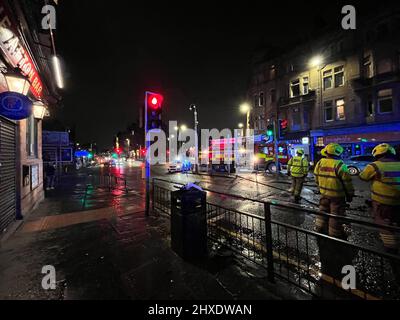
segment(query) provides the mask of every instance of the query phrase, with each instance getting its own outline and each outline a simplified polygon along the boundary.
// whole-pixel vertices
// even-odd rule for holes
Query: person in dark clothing
[[[47,163],[45,167],[46,183],[46,190],[51,190],[55,189],[55,177],[56,169],[54,164],[52,163]]]

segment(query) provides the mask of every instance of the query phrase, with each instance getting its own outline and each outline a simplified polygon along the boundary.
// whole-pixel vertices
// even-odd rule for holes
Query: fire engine
[[[229,139],[210,139],[209,148],[208,150],[202,150],[200,153],[199,160],[203,163],[208,163],[208,168],[214,171],[235,172],[236,166],[239,165],[249,167],[255,170],[260,170],[272,172],[276,172],[275,143],[255,144],[254,149],[250,151],[252,155],[249,155],[245,145],[245,139],[239,138],[231,138]],[[289,160],[289,154],[288,145],[285,143],[278,143],[278,156],[280,169],[285,169]],[[224,151],[228,145],[231,149],[230,155],[226,155]],[[226,160],[230,158],[230,162]],[[241,139],[239,141],[234,139]],[[248,160],[251,163],[247,163]]]

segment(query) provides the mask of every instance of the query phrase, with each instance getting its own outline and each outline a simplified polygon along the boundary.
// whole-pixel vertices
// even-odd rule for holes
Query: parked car
[[[177,161],[170,162],[168,165],[168,173],[180,172],[182,169],[182,163],[180,161],[176,160]]]
[[[355,176],[359,174],[360,172],[364,170],[367,165],[375,161],[373,156],[371,155],[365,155],[361,156],[354,156],[344,160],[344,162],[348,167],[350,175]]]

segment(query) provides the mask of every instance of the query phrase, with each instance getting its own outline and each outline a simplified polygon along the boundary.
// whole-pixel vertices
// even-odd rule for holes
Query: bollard
[[[273,255],[272,236],[271,215],[271,207],[270,203],[264,203],[265,226],[266,238],[267,263],[268,279],[270,282],[274,282],[274,266]]]

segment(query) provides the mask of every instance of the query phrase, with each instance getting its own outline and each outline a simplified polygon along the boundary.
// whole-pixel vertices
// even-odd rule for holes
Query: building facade
[[[400,42],[398,36],[400,29],[400,13],[391,11],[366,20],[358,25],[357,30],[336,32],[278,54],[260,54],[255,57],[252,80],[248,93],[248,99],[252,102],[251,125],[259,135],[263,135],[269,123],[275,126],[279,141],[287,143],[290,153],[294,154],[296,149],[301,148],[309,155],[310,159],[317,160],[324,145],[333,142],[340,143],[345,149],[345,157],[356,155],[370,154],[373,147],[382,142],[388,142],[396,145],[400,145]]]
[[[0,115],[0,237],[12,224],[16,220],[31,212],[44,197],[43,177],[42,142],[42,120],[44,114],[58,103],[60,98],[53,79],[53,72],[50,65],[52,51],[49,31],[41,29],[42,9],[46,1],[28,1],[18,0],[12,1],[0,0],[0,93],[10,91],[4,75],[11,70],[16,70],[29,79],[30,87],[27,97],[33,101],[41,101],[47,108],[46,112],[40,113],[34,107],[32,113],[28,118],[21,120],[11,120]]]

